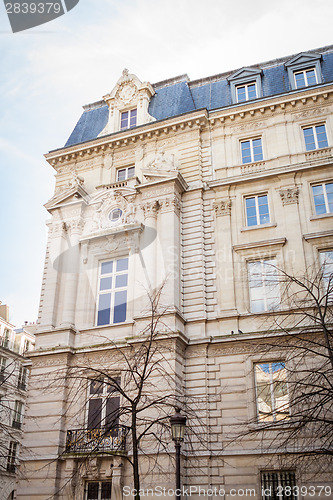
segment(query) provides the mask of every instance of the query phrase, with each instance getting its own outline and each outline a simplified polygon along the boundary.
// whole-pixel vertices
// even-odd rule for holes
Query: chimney
[[[9,306],[1,303],[0,301],[0,317],[6,321],[7,322],[9,322]]]

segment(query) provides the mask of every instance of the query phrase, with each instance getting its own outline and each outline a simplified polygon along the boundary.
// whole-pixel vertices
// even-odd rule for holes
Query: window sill
[[[251,430],[258,431],[267,429],[274,430],[278,430],[282,428],[285,429],[290,428],[294,428],[297,424],[297,422],[294,422],[290,417],[289,419],[277,421],[275,422],[253,422],[248,424],[248,428]]]
[[[318,215],[314,215],[310,217],[310,220],[313,220],[324,219],[328,217],[333,217],[333,212],[331,212],[327,213]]]
[[[272,227],[276,227],[277,225],[277,223],[268,223],[266,224],[262,224],[253,226],[249,226],[243,227],[241,228],[241,232],[253,230],[265,228]]]

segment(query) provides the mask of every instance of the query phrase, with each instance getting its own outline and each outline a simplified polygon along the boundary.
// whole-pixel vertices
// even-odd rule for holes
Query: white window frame
[[[13,413],[12,426],[13,427],[19,429],[21,429],[23,418],[23,410],[24,406],[21,400],[15,400],[15,404]]]
[[[112,481],[111,479],[109,480],[102,480],[98,481],[90,480],[92,481],[87,481],[85,487],[85,500],[89,499],[88,498],[88,484],[93,483],[98,483],[98,500],[101,500],[102,488],[102,483],[109,483],[111,486],[111,493],[112,491]],[[111,495],[110,498],[111,500]]]
[[[328,138],[327,134],[326,125],[325,123],[321,123],[314,125],[310,125],[304,126],[302,127],[304,144],[305,146],[306,152],[314,151],[319,149],[323,149],[327,147],[328,147]],[[306,148],[306,144],[304,131],[308,129],[312,129],[314,138],[315,148],[311,150],[307,150]],[[327,144],[326,146],[319,146],[318,139],[317,131],[317,127],[319,127],[324,125]]]
[[[241,161],[242,165],[247,165],[251,163],[257,163],[261,161],[263,161],[264,156],[263,149],[263,145],[262,136],[258,136],[253,138],[240,140],[240,145]],[[242,148],[242,144],[248,142],[250,143],[251,162],[243,162]],[[262,159],[260,160],[255,160],[254,157],[253,141],[257,141],[255,140],[260,140],[261,142],[261,151]]]
[[[265,265],[269,266],[273,269],[277,267],[277,262],[276,258],[261,258],[247,261],[248,286],[249,294],[250,309],[253,314],[259,314],[277,310],[280,308],[281,297],[280,288],[278,280],[278,273],[275,274],[274,279],[277,279],[275,286],[279,292],[278,296],[279,300],[275,307],[268,308],[267,302],[270,297],[268,292],[269,288],[269,279],[267,279],[268,274],[264,274]],[[250,264],[256,264],[260,263],[261,269],[261,277],[262,285],[256,287],[251,285]],[[259,311],[255,311],[253,306],[256,301],[255,299],[251,297],[251,290],[256,288],[262,289],[262,299],[264,303],[264,308]]]
[[[27,387],[28,369],[29,368],[22,366],[24,365],[20,365],[19,367],[18,380],[17,385],[18,383],[18,389],[23,390],[25,391]]]
[[[328,182],[316,183],[312,184],[311,187],[313,202],[316,215],[322,215],[329,214],[333,213],[333,212],[330,211],[330,209],[328,201],[326,186],[328,184],[332,184],[333,182],[333,181],[326,181]],[[325,205],[326,212],[323,214],[317,214],[317,208],[315,202],[315,198],[313,190],[314,186],[315,188],[317,186],[323,186],[323,193],[324,197]]]
[[[316,82],[315,84],[318,84],[318,78],[317,71],[315,66],[311,67],[309,67],[307,68],[294,70],[293,73],[295,89],[300,89],[308,87],[314,85],[308,83],[308,79],[307,72],[312,71],[314,71]],[[299,87],[297,87],[296,74],[300,74],[302,73],[303,74],[304,82],[305,82],[305,86]]]
[[[107,407],[106,404],[107,400],[111,398],[113,393],[116,397],[120,397],[120,393],[115,390],[112,392],[108,392],[108,388],[111,385],[107,383],[107,379],[103,378],[99,379],[89,378],[88,381],[87,394],[86,417],[86,429],[88,429],[89,417],[89,404],[91,400],[102,399],[101,416],[101,427],[103,430],[103,422],[105,422],[106,416],[106,411]],[[102,391],[95,394],[90,393],[91,382],[101,383],[102,387]],[[120,377],[113,377],[119,379],[119,386],[120,384]]]
[[[321,250],[319,253],[320,262],[322,275],[322,283],[324,290],[328,297],[331,304],[333,297],[333,248],[328,250]]]
[[[99,268],[97,284],[98,288],[97,291],[96,310],[95,314],[96,318],[95,322],[96,326],[100,326],[115,325],[120,324],[126,321],[128,316],[128,309],[129,275],[129,264],[130,260],[128,255],[126,256],[121,256],[110,259],[105,259],[99,262]],[[121,291],[127,291],[126,300],[126,317],[124,321],[120,322],[114,322],[114,316],[115,294]],[[99,300],[101,296],[109,293],[111,294],[110,305],[110,314],[109,323],[98,324]],[[100,282],[102,278],[107,278],[112,276],[112,288],[105,290],[100,290]],[[127,286],[115,288],[116,276],[124,275],[127,274]],[[123,259],[128,259],[128,266],[127,270],[116,272],[116,262]],[[102,264],[106,262],[110,262],[113,261],[112,273],[101,274]]]
[[[18,453],[18,442],[11,440],[9,444],[7,460],[7,471],[11,473],[15,473],[16,471],[16,461]]]
[[[259,193],[261,194],[253,195],[248,195],[244,197],[244,203],[245,215],[246,227],[253,227],[260,226],[268,224],[270,224],[271,220],[270,212],[269,201],[268,193]],[[249,225],[248,222],[246,200],[254,198],[255,199],[256,217],[256,225]],[[266,222],[261,223],[260,221],[259,204],[259,197],[263,197],[261,196],[267,196],[268,216],[269,220]]]
[[[287,390],[288,400],[285,408],[288,409],[288,414],[283,419],[279,420],[277,419],[276,402],[276,398],[274,392],[274,377],[272,367],[273,364],[283,364],[286,371],[286,362],[280,359],[279,360],[267,361],[259,361],[254,364],[255,391],[256,401],[256,411],[257,419],[258,423],[272,422],[276,422],[290,418],[290,399],[288,383],[287,378],[285,381]],[[269,384],[272,411],[271,415],[272,417],[271,419],[267,418],[267,419],[260,420],[259,404],[258,403],[259,398],[258,387],[258,383],[256,369],[258,365],[269,365],[269,382],[268,380],[267,385]]]
[[[135,167],[136,166],[132,165],[127,167],[117,169],[116,176],[116,181],[118,182],[122,182],[126,180],[135,176]],[[121,172],[125,172],[125,176],[124,179],[119,179],[119,173]],[[132,169],[134,170],[133,175],[129,175],[129,171]]]
[[[131,128],[135,128],[133,127],[137,126],[137,115],[138,109],[136,108],[131,108],[133,109],[124,110],[120,112],[120,129],[121,131],[130,129]],[[130,125],[131,120],[131,116],[133,112],[134,111],[136,112],[136,116],[135,125]],[[127,122],[126,126],[122,126],[122,122],[123,114],[126,114],[124,113],[128,113]]]
[[[244,103],[258,98],[258,94],[257,83],[255,80],[246,83],[242,83],[235,86],[236,98],[237,103]],[[239,101],[238,96],[238,89],[242,87],[246,88],[245,89],[245,95],[246,99],[243,101]],[[255,92],[256,96],[253,98],[249,98],[248,87],[252,85],[256,86],[255,87]]]

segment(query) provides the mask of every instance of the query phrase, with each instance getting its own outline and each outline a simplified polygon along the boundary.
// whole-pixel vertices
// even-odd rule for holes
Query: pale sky
[[[96,0],[80,0],[79,4],[69,13],[43,26],[12,35],[3,2],[0,3],[0,180],[0,221],[1,233],[0,256],[0,300],[10,306],[10,320],[18,327],[26,320],[33,322],[37,317],[46,241],[45,219],[49,217],[43,206],[52,196],[54,187],[54,172],[42,156],[50,150],[63,146],[82,112],[82,105],[98,100],[112,89],[125,67],[141,79],[152,83],[186,73],[191,80],[332,44],[333,0],[241,0],[237,2],[221,0]]]

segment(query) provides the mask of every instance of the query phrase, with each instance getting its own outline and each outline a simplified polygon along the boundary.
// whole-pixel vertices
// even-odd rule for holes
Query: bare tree
[[[309,464],[322,471],[332,470],[333,442],[333,276],[330,267],[323,265],[317,273],[310,269],[301,276],[293,275],[276,268],[271,272],[272,286],[278,285],[281,291],[281,302],[279,308],[267,315],[264,329],[259,338],[248,343],[249,352],[262,354],[262,360],[255,364],[255,393],[257,412],[254,418],[248,422],[242,422],[236,436],[237,440],[246,438],[257,439],[262,451],[271,450],[280,455],[280,464],[283,459],[289,464],[297,464],[298,469],[309,469]],[[282,361],[267,362],[268,355],[273,359]],[[231,443],[236,439],[233,435]]]
[[[125,438],[131,453],[123,455],[132,467],[133,486],[136,491],[136,499],[139,500],[141,480],[140,462],[145,461],[145,475],[157,470],[161,473],[163,466],[159,460],[159,454],[163,451],[165,456],[172,457],[170,426],[169,420],[177,405],[188,418],[187,430],[188,446],[197,441],[204,447],[202,426],[198,410],[204,401],[185,397],[183,385],[183,375],[179,366],[175,346],[179,334],[171,332],[164,321],[169,309],[161,305],[162,287],[148,295],[149,309],[143,314],[148,318],[147,323],[139,335],[116,342],[106,338],[99,348],[98,358],[89,354],[80,355],[64,372],[56,372],[57,382],[68,386],[66,417],[67,422],[77,422],[88,421],[85,429],[68,431],[66,446],[61,456],[72,453],[85,452],[75,473],[78,477],[82,468],[101,451],[123,452],[125,448]],[[47,390],[54,386],[54,379],[48,381]],[[89,416],[84,419],[84,412]],[[73,477],[68,480],[73,483]]]

